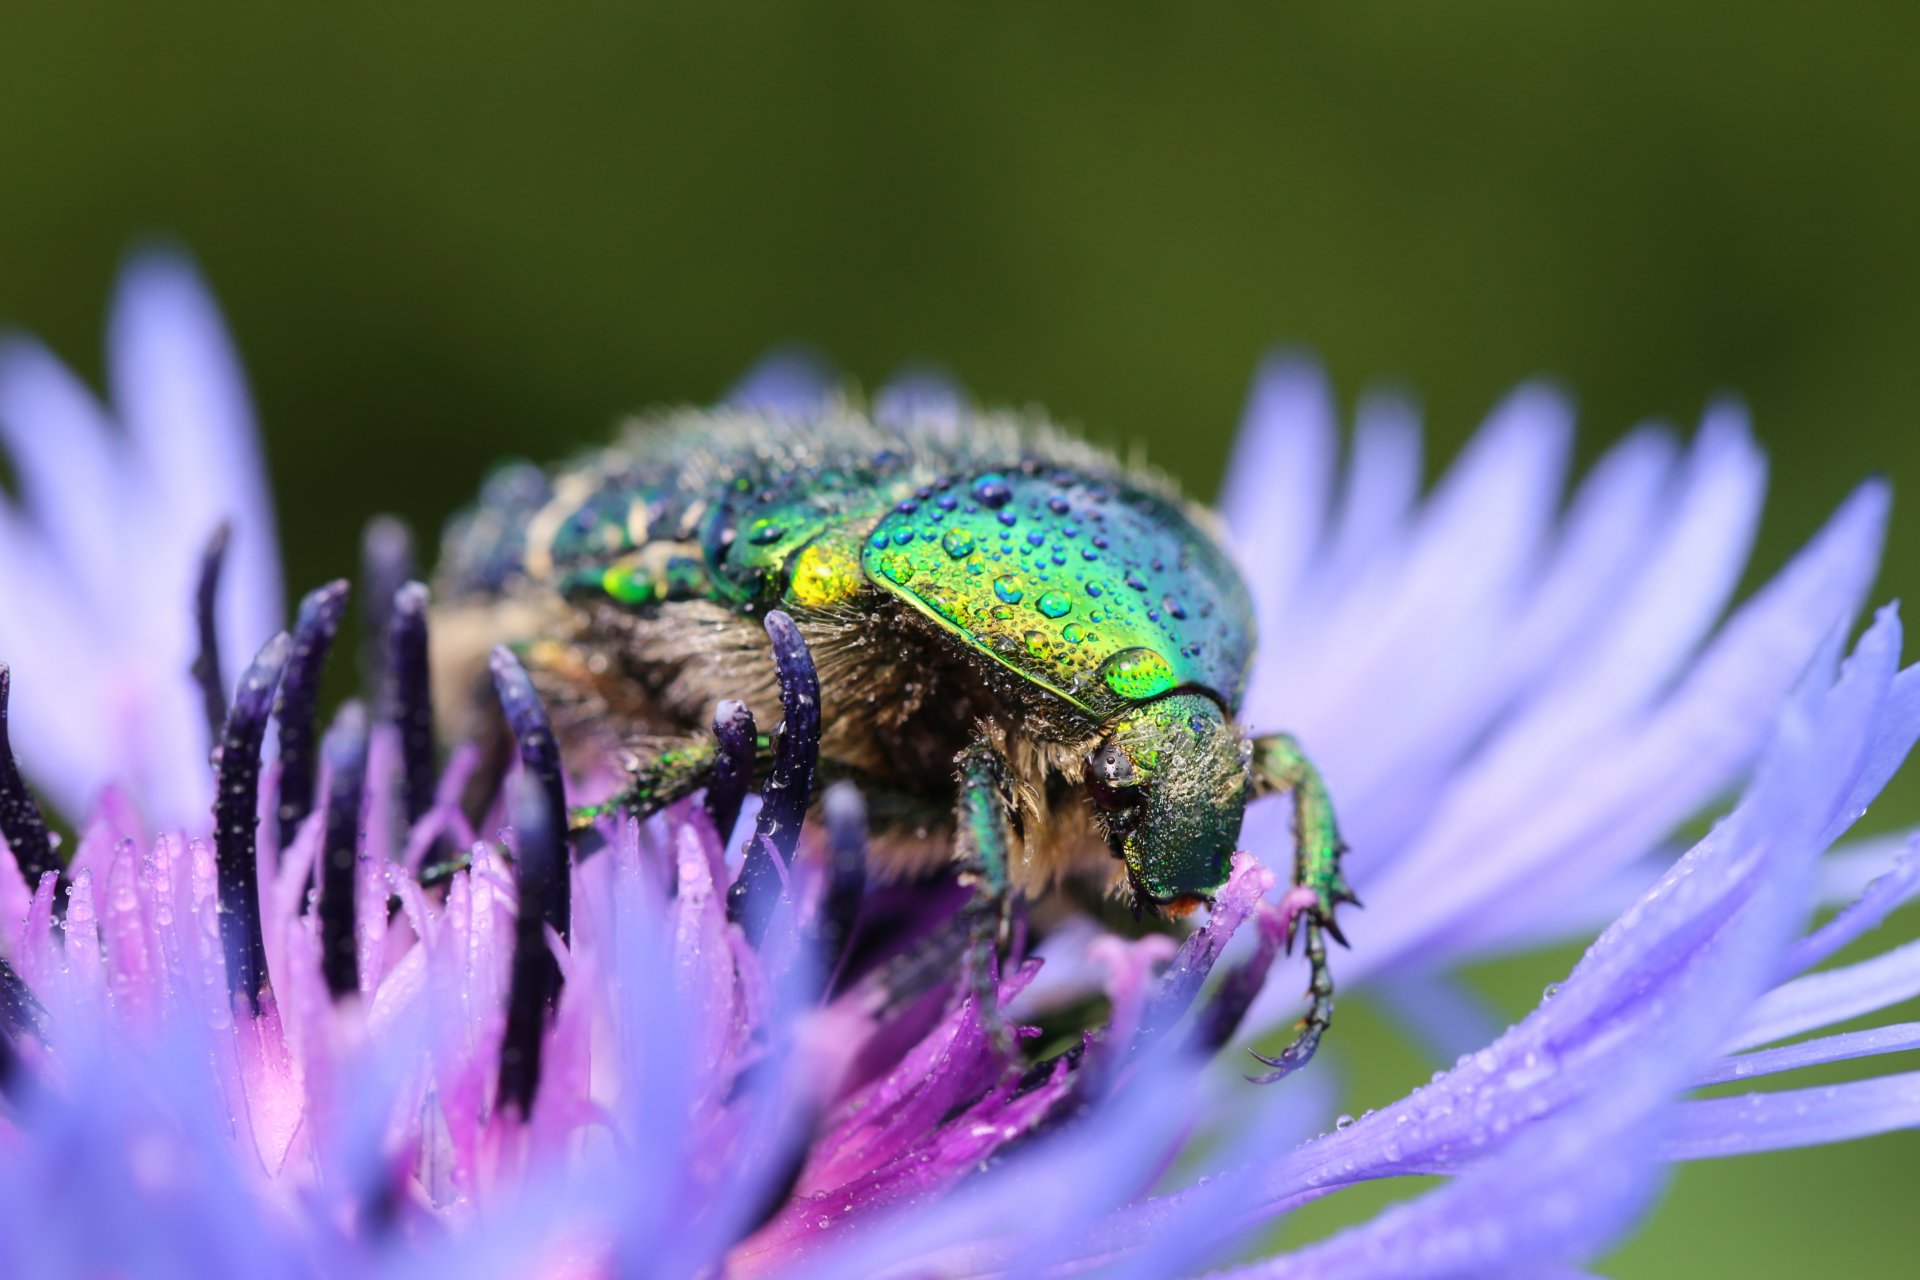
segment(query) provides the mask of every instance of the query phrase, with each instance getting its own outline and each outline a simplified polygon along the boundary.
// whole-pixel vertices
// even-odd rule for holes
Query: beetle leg
[[[573,808],[570,825],[577,830],[613,813],[642,819],[662,810],[704,788],[739,777],[743,792],[755,765],[771,759],[772,735],[754,733],[751,715],[745,717],[746,750],[741,753],[723,730],[726,720],[725,711],[716,720],[716,736],[646,739],[629,746],[621,759],[628,782],[617,794],[598,804]],[[732,797],[731,814],[715,814],[716,826],[730,827],[739,807],[739,797]]]
[[[1011,803],[1005,759],[997,747],[983,738],[956,757],[959,789],[956,818],[956,857],[960,882],[972,891],[962,913],[966,942],[966,980],[984,1020],[995,1054],[1005,1059],[1013,1048],[1011,1033],[1000,1010],[997,995],[997,954],[1010,929],[1012,914],[1010,863],[1012,842]]]
[[[1282,905],[1287,912],[1286,939],[1290,951],[1296,930],[1304,923],[1305,951],[1310,967],[1307,1013],[1299,1024],[1294,1041],[1273,1059],[1257,1054],[1273,1071],[1260,1078],[1263,1083],[1275,1080],[1307,1064],[1331,1020],[1334,1004],[1331,972],[1327,962],[1326,937],[1347,945],[1334,916],[1339,904],[1361,905],[1342,875],[1341,858],[1345,851],[1325,782],[1292,735],[1277,734],[1254,741],[1254,797],[1286,792],[1292,796],[1295,852],[1291,891]]]

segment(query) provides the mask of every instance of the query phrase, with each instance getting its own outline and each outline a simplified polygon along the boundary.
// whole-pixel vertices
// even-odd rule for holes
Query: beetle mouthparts
[[[1187,894],[1178,896],[1170,900],[1156,904],[1158,911],[1169,917],[1177,919],[1184,918],[1203,906],[1208,906],[1211,900],[1202,895]]]

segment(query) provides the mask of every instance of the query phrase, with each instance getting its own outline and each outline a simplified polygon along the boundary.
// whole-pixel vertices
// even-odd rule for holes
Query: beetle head
[[[1180,916],[1207,902],[1226,882],[1242,824],[1250,774],[1249,746],[1215,701],[1201,694],[1177,692],[1131,708],[1109,726],[1108,734],[1086,759],[1086,783],[1116,855],[1125,862],[1137,909]]]

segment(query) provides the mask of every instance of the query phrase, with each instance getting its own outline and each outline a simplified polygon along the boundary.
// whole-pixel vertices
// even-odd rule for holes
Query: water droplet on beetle
[[[1100,677],[1110,690],[1129,701],[1140,701],[1155,697],[1174,687],[1176,680],[1171,664],[1156,651],[1143,647],[1123,649],[1109,658],[1100,667]]]
[[[1071,601],[1064,593],[1057,591],[1048,591],[1041,595],[1035,604],[1038,610],[1046,616],[1052,618],[1059,618],[1071,611]]]
[[[1005,506],[1012,498],[1012,490],[1004,478],[995,472],[979,477],[972,489],[973,497],[984,506],[991,509],[997,509]]]
[[[949,555],[956,559],[963,559],[972,554],[975,547],[975,538],[971,531],[963,527],[955,527],[947,530],[942,539],[942,546]]]

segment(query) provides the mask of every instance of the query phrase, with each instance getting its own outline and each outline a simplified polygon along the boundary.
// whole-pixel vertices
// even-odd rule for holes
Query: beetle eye
[[[1144,794],[1144,781],[1137,772],[1132,758],[1114,742],[1106,742],[1087,757],[1085,773],[1086,783],[1097,806],[1104,811],[1126,809],[1139,804]]]

